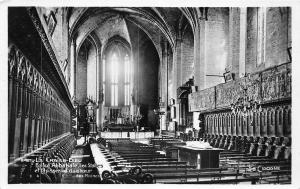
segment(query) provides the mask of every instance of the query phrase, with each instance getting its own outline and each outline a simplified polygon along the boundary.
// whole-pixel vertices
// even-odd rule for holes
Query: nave
[[[292,69],[292,7],[273,7],[100,7],[8,7],[8,92],[7,159],[9,184],[33,183],[80,184],[213,184],[293,184],[292,163],[295,141],[292,145]]]

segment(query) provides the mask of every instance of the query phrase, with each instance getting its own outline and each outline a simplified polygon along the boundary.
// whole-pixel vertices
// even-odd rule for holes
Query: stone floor
[[[71,157],[69,157],[73,160],[81,161],[76,168],[72,168],[72,171],[76,173],[66,173],[62,175],[62,179],[61,183],[64,184],[91,184],[95,183],[96,184],[100,182],[100,178],[96,168],[92,168],[88,166],[94,164],[94,162],[89,145],[90,144],[83,144],[80,142],[81,144],[76,146],[72,153]]]

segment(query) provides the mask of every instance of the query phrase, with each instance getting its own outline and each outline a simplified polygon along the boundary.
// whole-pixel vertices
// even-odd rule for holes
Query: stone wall
[[[67,14],[67,9],[65,8],[47,7],[37,7],[37,10],[43,26],[49,37],[49,40],[52,45],[53,50],[56,52],[57,58],[60,64],[60,67],[64,75],[66,81],[69,86],[70,74],[70,64],[68,46],[69,48],[69,40],[68,21],[66,16]],[[47,21],[51,11],[53,12],[54,20],[55,18],[56,24],[54,30],[52,34],[49,33]],[[64,63],[68,63],[67,65]]]
[[[249,73],[266,69],[266,68],[282,64],[282,63],[289,62],[288,52],[287,48],[291,46],[291,43],[289,43],[289,37],[291,32],[291,28],[289,15],[291,14],[291,8],[283,7],[273,7],[271,8],[247,8],[247,37],[246,60],[246,72]],[[259,40],[260,35],[264,35],[261,42]],[[259,59],[261,58],[257,56],[263,56],[266,58]],[[263,44],[262,45],[261,49],[259,43]],[[261,19],[265,19],[265,21],[261,21]],[[261,34],[259,30],[263,30]],[[264,27],[262,29],[259,27]],[[260,26],[261,23],[263,26]]]
[[[267,36],[266,41],[267,39],[266,48],[266,58],[265,67],[269,67],[271,66],[278,65],[283,62],[287,62],[289,61],[288,57],[287,48],[289,47],[288,40],[288,33],[291,32],[291,28],[288,27],[290,20],[288,20],[288,15],[291,14],[289,9],[285,7],[278,8],[274,7],[272,8],[268,8],[267,11]]]
[[[205,77],[205,89],[223,82],[223,78],[216,76],[207,76],[210,75],[221,75],[225,72],[225,68],[227,64],[228,50],[228,40],[229,28],[228,30],[229,22],[229,17],[228,8],[210,8],[208,14],[208,19],[205,23],[205,44],[200,44],[203,46],[205,45],[205,73],[204,71]]]

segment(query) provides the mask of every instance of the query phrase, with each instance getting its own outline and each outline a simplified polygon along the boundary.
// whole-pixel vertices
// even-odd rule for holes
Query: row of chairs
[[[60,162],[67,161],[76,145],[76,141],[74,135],[68,134],[50,143],[28,155],[9,165],[8,169],[9,173],[8,183],[16,184],[19,183],[60,183],[61,179],[62,171],[61,172],[62,167],[49,166],[54,161]]]
[[[206,142],[210,143],[210,145],[216,148],[221,148],[226,149],[220,155],[220,165],[223,167],[238,169],[240,171],[244,171],[244,176],[249,178],[249,175],[253,176],[257,176],[260,178],[260,182],[271,183],[273,178],[278,183],[282,183],[290,180],[291,172],[291,138],[285,137],[261,137],[243,136],[209,135],[204,135],[202,140]],[[262,167],[273,169],[275,166],[277,170],[262,171]]]
[[[203,137],[203,141],[210,143],[211,146],[218,148],[222,148],[229,151],[241,152],[248,155],[255,156],[262,156],[271,158],[276,159],[282,159],[291,160],[291,138],[287,137],[262,137],[242,136],[210,135],[208,134]]]

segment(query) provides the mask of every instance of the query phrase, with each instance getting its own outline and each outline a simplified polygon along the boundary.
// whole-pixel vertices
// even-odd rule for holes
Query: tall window
[[[125,61],[124,65],[125,69],[125,106],[128,105],[130,105],[130,72],[131,68],[130,67],[130,62],[129,57],[130,56],[126,55],[124,61]]]
[[[131,95],[132,87],[131,82],[132,78],[132,67],[129,54],[128,53],[124,53],[118,49],[112,49],[112,51],[107,54],[103,61],[103,88],[106,92],[104,100],[105,100],[105,106],[117,107],[128,106],[131,104]]]
[[[118,106],[118,81],[119,69],[118,60],[116,54],[113,54],[111,60],[110,67],[111,85],[111,106]]]

